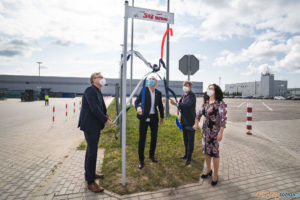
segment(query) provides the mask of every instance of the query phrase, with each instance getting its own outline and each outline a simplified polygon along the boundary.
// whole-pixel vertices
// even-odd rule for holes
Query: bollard
[[[81,111],[81,107],[82,103],[81,100],[79,106],[79,111]]]
[[[66,119],[67,121],[68,111],[68,104],[66,102]]]
[[[75,101],[74,104],[74,116],[75,114],[75,107],[76,109],[75,105]]]
[[[246,129],[248,130],[247,133],[248,135],[252,135],[252,110],[253,106],[252,103],[247,103],[247,114]]]
[[[55,106],[53,106],[53,112],[52,121],[52,125],[54,125],[55,119]]]

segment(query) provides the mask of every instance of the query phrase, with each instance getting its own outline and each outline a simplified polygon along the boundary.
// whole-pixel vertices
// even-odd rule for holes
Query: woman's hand
[[[217,136],[217,141],[219,141],[219,143],[222,139],[223,133],[219,133]]]
[[[198,124],[195,123],[193,126],[193,129],[196,130],[198,129]]]
[[[198,129],[199,120],[196,118],[195,120],[195,124],[193,125],[193,129],[196,130]]]

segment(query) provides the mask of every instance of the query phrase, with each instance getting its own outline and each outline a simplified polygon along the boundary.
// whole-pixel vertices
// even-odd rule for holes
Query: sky
[[[261,73],[268,71],[275,74],[275,80],[288,80],[288,87],[300,87],[300,0],[228,0],[224,1],[216,0],[170,0],[170,11],[175,15],[174,24],[169,26],[173,29],[173,35],[170,39],[170,80],[187,80],[187,76],[183,75],[178,68],[180,58],[187,54],[194,54],[200,61],[200,69],[191,77],[191,81],[200,81],[204,83],[204,88],[213,83],[221,83],[221,87],[224,89],[225,84],[243,82],[258,81]],[[120,56],[122,49],[124,30],[124,0],[53,0],[49,1],[37,0],[0,0],[0,74],[29,75],[38,75],[38,66],[37,61],[41,61],[44,68],[40,70],[42,76],[56,76],[89,77],[91,73],[99,71],[107,78],[119,78]],[[135,19],[134,24],[134,50],[138,51],[152,64],[157,63],[160,57],[160,49],[163,35],[166,30],[166,24],[146,21]],[[134,6],[158,10],[167,11],[167,0],[135,0]],[[140,79],[149,70],[139,59],[133,58],[133,78]],[[131,18],[128,24],[128,47],[130,47],[131,29]],[[128,62],[128,77],[130,77],[130,62]],[[164,77],[165,71],[161,70],[160,74]],[[129,6],[133,2],[129,0]]]

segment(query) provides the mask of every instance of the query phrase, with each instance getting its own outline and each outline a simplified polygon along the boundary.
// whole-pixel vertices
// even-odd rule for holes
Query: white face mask
[[[102,78],[99,82],[101,86],[105,86],[106,84],[106,79],[104,78]]]
[[[185,93],[189,92],[189,88],[185,86],[183,86],[183,90]]]
[[[214,93],[214,91],[210,89],[208,89],[207,92],[207,94],[209,97],[213,95]]]

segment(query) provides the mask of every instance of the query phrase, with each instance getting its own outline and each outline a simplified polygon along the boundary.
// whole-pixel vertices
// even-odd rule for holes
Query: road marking
[[[273,109],[271,108],[263,102],[262,103],[263,105],[271,111],[273,111]]]
[[[246,103],[247,102],[242,102],[238,107],[237,105],[238,108],[242,106],[242,105]]]

